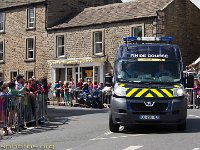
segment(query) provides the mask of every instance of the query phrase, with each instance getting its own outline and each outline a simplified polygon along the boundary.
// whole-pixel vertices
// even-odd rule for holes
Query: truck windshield
[[[116,72],[116,77],[117,81],[124,82],[148,82],[155,83],[160,82],[158,83],[164,82],[162,83],[171,82],[176,82],[180,81],[181,76],[180,71],[180,66],[181,68],[180,62],[174,61],[155,61],[139,61],[129,60],[125,59],[127,60],[120,60],[116,62],[115,70]]]

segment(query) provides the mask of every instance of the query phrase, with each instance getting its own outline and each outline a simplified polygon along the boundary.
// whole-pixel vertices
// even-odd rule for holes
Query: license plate
[[[159,120],[160,118],[160,116],[158,115],[140,115],[139,119],[140,117],[140,120]]]

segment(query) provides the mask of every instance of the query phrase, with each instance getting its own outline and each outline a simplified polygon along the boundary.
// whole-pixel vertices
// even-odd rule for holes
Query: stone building
[[[96,6],[108,4],[116,2],[122,2],[119,0],[16,0],[0,0],[0,80],[4,80],[8,81],[12,79],[19,73],[24,74],[26,79],[34,75],[38,78],[43,76],[47,76],[47,60],[50,59],[46,57],[49,52],[49,49],[47,43],[47,32],[46,28],[56,25],[63,21],[63,19],[75,17],[79,13],[86,7]]]
[[[80,78],[84,78],[84,80],[91,79],[98,82],[103,82],[104,74],[108,72],[112,72],[117,46],[123,42],[122,39],[123,36],[173,36],[175,39],[174,43],[180,45],[182,52],[184,65],[190,64],[200,56],[200,50],[198,49],[200,45],[200,24],[199,20],[200,16],[198,0],[136,0],[124,3],[119,0],[17,0],[0,0],[0,78],[6,80],[12,79],[17,73],[21,73],[25,75],[27,79],[34,74],[37,78],[44,76],[48,76],[49,81],[53,82],[56,80],[69,80],[73,77],[76,81]]]
[[[31,77],[34,73],[38,76],[43,72],[44,68],[42,64],[44,63],[43,58],[44,60],[44,55],[43,51],[46,50],[46,44],[47,34],[45,26],[45,12],[46,14],[45,4],[43,0],[35,0],[34,2],[22,1],[17,3],[13,0],[14,1],[0,1],[0,75],[4,80],[8,81],[12,79],[19,73],[24,74],[26,78]]]
[[[64,20],[61,24],[48,28],[48,49],[49,53],[47,55],[49,59],[48,62],[49,67],[48,76],[51,81],[60,80],[65,80],[69,81],[73,77],[76,82],[79,78],[83,78],[86,82],[87,78],[99,82],[103,82],[105,73],[112,72],[117,46],[123,42],[122,39],[123,36],[173,36],[175,39],[174,43],[180,45],[182,52],[184,65],[187,65],[200,56],[200,50],[196,47],[200,47],[200,40],[199,38],[200,32],[198,19],[200,14],[194,3],[189,0],[137,0],[132,2],[112,4],[102,6],[86,8],[77,15],[71,18]]]

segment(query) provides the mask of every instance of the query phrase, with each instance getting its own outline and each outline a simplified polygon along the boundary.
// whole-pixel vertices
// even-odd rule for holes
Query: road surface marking
[[[109,131],[103,134],[107,135],[105,136],[112,134],[114,132]],[[125,128],[122,126],[121,126],[119,127],[119,131],[121,131]]]
[[[200,148],[195,148],[192,150],[200,150]]]
[[[104,133],[106,136],[112,134],[114,132],[109,132],[111,131]]]
[[[65,150],[72,150],[72,148],[68,149]]]
[[[187,115],[190,117],[200,118],[200,116],[194,115]]]
[[[123,138],[130,137],[134,137],[143,135],[145,134],[133,134],[135,135],[131,135],[123,136],[115,137],[101,138],[94,138],[89,140],[96,141],[94,140],[99,140],[112,139]]]
[[[117,137],[110,137],[113,139],[119,138]]]
[[[143,147],[144,146],[130,146],[124,149],[122,150],[136,150]]]

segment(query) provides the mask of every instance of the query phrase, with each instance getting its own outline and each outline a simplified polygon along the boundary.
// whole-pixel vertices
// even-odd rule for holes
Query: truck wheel
[[[111,113],[110,112],[109,119],[109,128],[111,132],[119,132],[119,124],[114,124],[113,122]]]
[[[186,129],[186,121],[182,122],[184,123],[178,124],[177,128],[178,130],[179,131],[185,131]]]

